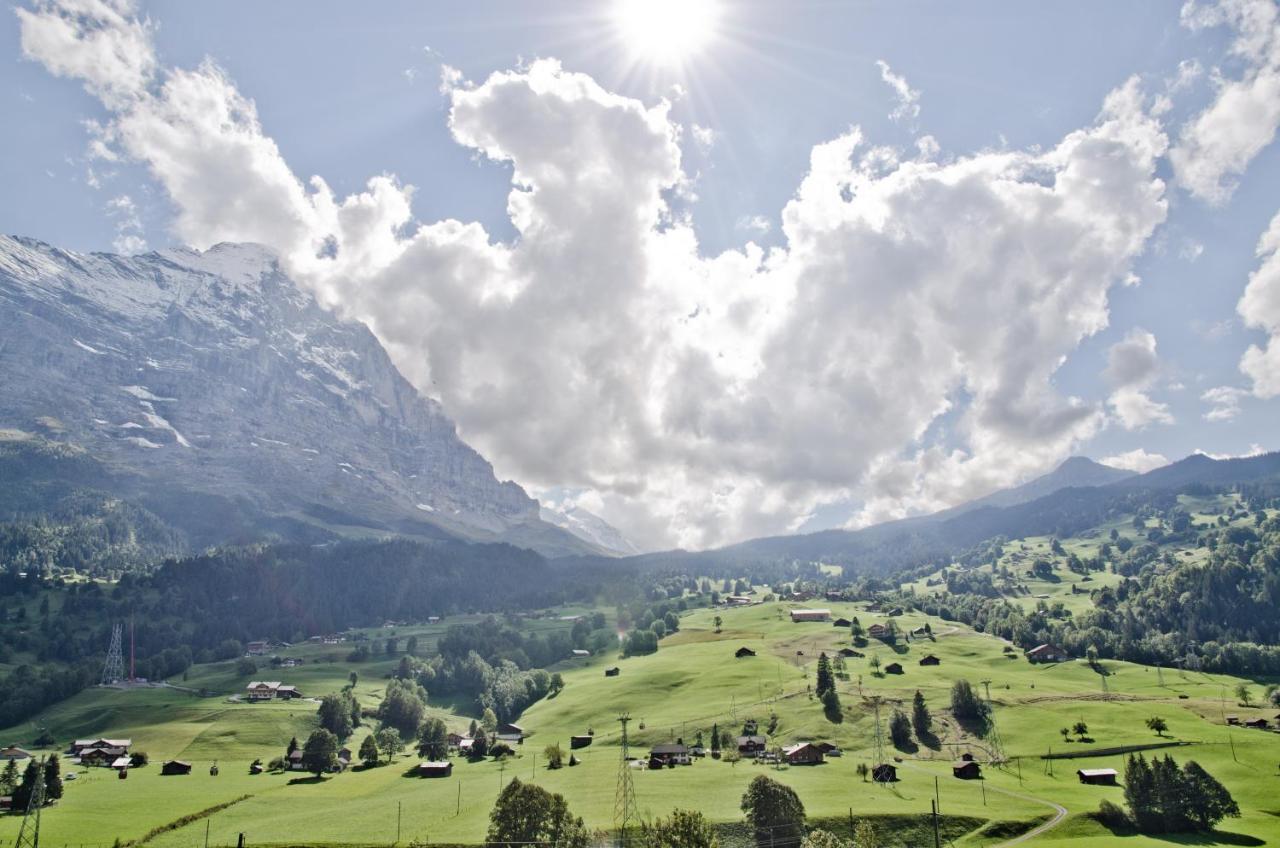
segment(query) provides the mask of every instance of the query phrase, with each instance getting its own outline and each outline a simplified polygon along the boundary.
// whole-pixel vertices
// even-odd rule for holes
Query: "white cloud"
[[[136,254],[146,250],[147,244],[142,235],[143,227],[136,205],[129,195],[123,194],[108,201],[106,205],[108,216],[115,220],[116,236],[113,242],[113,249],[122,254]]]
[[[1233,419],[1240,413],[1240,405],[1243,399],[1248,396],[1248,392],[1238,388],[1226,386],[1218,386],[1205,391],[1201,396],[1201,400],[1211,407],[1203,416],[1207,421],[1228,421]]]
[[[897,100],[897,105],[889,116],[893,121],[912,120],[918,118],[920,111],[920,91],[911,88],[904,76],[894,73],[885,60],[877,60],[876,64],[879,69],[882,81],[886,83],[894,92]]]
[[[105,88],[115,149],[148,167],[176,206],[175,233],[197,247],[227,240],[267,243],[322,301],[368,323],[411,381],[439,395],[463,434],[507,474],[533,486],[590,490],[604,519],[645,544],[707,545],[792,527],[819,504],[849,499],[864,502],[860,522],[958,502],[1052,467],[1104,425],[1102,409],[1057,392],[1053,376],[1082,340],[1108,325],[1108,291],[1132,277],[1132,264],[1166,214],[1165,187],[1155,172],[1168,144],[1135,79],[1108,95],[1097,121],[1043,150],[988,151],[938,162],[906,159],[893,148],[868,146],[857,129],[812,148],[809,171],[781,215],[782,246],[766,251],[752,244],[713,256],[702,255],[692,228],[664,199],[688,182],[667,101],[650,105],[606,91],[591,78],[544,59],[472,84],[445,68],[450,128],[456,141],[511,169],[508,211],[519,238],[497,243],[481,225],[453,220],[414,225],[411,190],[387,175],[372,178],[363,192],[338,199],[320,177],[300,181],[261,126],[255,107],[213,63],[139,77],[135,89]],[[55,68],[84,67],[83,59],[28,52]],[[947,440],[936,437],[945,414]]]
[[[1216,460],[1221,460],[1247,458],[1261,455],[1268,452],[1262,445],[1253,442],[1247,451],[1235,454],[1229,453],[1214,453],[1198,449],[1194,450],[1193,453],[1203,455]]]
[[[694,123],[690,127],[691,134],[699,151],[704,155],[710,152],[717,140],[718,135],[713,129]]]
[[[1141,448],[1105,457],[1099,461],[1108,466],[1143,473],[1168,464],[1169,460],[1164,456],[1158,453],[1151,453]]]
[[[1198,198],[1217,205],[1226,201],[1233,193],[1239,176],[1244,173],[1252,159],[1273,140],[1280,123],[1280,15],[1275,0],[1218,0],[1204,4],[1190,0],[1182,7],[1182,23],[1193,30],[1229,25],[1236,33],[1230,52],[1245,65],[1238,79],[1215,75],[1217,89],[1212,103],[1184,126],[1169,156],[1179,183]]]
[[[1270,335],[1265,346],[1251,345],[1242,358],[1240,368],[1252,380],[1252,391],[1257,397],[1265,399],[1280,396],[1280,212],[1272,220],[1268,229],[1259,240],[1257,253],[1261,260],[1259,266],[1251,275],[1243,295],[1236,308],[1247,325],[1266,331]]]
[[[1160,366],[1155,336],[1142,328],[1134,328],[1123,340],[1112,345],[1108,352],[1108,364],[1103,376],[1115,388],[1108,402],[1122,427],[1129,430],[1142,429],[1154,423],[1174,423],[1167,405],[1152,400],[1147,392],[1158,376]]]
[[[772,230],[772,223],[768,218],[762,215],[755,215],[753,216],[743,216],[738,219],[735,224],[737,229],[757,234],[765,234]]]

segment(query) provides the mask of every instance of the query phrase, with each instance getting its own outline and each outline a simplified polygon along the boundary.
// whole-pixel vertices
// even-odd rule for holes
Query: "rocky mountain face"
[[[551,505],[543,504],[540,511],[542,520],[562,528],[583,540],[607,552],[623,556],[635,555],[640,552],[639,548],[619,530],[594,513],[581,507],[570,505]]]
[[[324,536],[388,532],[510,542],[554,555],[600,550],[539,518],[539,504],[514,483],[496,480],[491,465],[458,437],[455,426],[436,402],[419,394],[397,371],[379,342],[364,325],[336,318],[290,281],[267,249],[251,245],[219,245],[207,251],[170,250],[133,257],[70,253],[26,238],[0,238],[0,429],[79,447],[138,492],[191,492],[269,519],[263,526],[316,528]]]

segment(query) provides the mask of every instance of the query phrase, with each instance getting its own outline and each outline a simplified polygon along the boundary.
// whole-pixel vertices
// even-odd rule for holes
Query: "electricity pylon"
[[[627,725],[630,720],[630,715],[624,712],[618,719],[622,726],[621,739],[621,757],[617,781],[614,816],[614,821],[616,832],[616,845],[620,848],[626,848],[630,843],[630,830],[639,824],[639,816],[630,767],[629,746]]]
[[[113,626],[112,638],[106,661],[104,665],[101,681],[101,685],[106,686],[120,682],[124,680],[124,672],[122,652],[122,625],[118,623]]]
[[[989,744],[994,751],[994,758],[998,763],[1005,759],[1002,743],[995,720],[994,705],[990,693],[990,679],[982,679],[982,683],[985,691],[988,710],[988,719],[990,723]]]
[[[37,777],[34,783],[19,833],[12,848],[38,848],[41,810],[44,804],[45,781],[44,783],[45,760],[41,758],[38,767]]]

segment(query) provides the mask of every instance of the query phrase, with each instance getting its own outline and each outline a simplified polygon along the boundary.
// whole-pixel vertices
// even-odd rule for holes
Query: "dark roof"
[[[902,673],[903,669],[900,663],[895,662],[884,666],[884,671],[887,673]]]
[[[743,735],[737,737],[737,745],[750,744],[756,744],[763,745],[767,743],[767,738],[763,735]]]
[[[654,745],[650,751],[651,755],[679,755],[688,753],[688,747],[682,744],[669,743]]]
[[[757,652],[747,647],[744,646],[737,649],[735,653],[735,657],[755,656]]]

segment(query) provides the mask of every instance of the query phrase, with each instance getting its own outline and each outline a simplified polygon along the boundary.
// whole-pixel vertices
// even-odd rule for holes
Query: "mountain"
[[[1016,487],[1005,489],[937,514],[936,517],[956,515],[986,506],[1005,507],[1029,502],[1067,488],[1103,486],[1136,476],[1135,472],[1111,467],[1094,461],[1086,457],[1070,457],[1051,472]]]
[[[335,317],[285,275],[271,251],[251,244],[220,244],[204,252],[176,248],[133,257],[72,253],[26,238],[0,237],[0,429],[9,431],[2,461],[30,476],[15,479],[65,498],[71,480],[128,496],[187,534],[194,546],[269,537],[310,541],[340,536],[393,534],[484,541],[505,541],[550,555],[599,552],[596,547],[539,518],[539,504],[514,482],[496,480],[491,464],[462,441],[439,403],[418,393],[402,376],[367,326]]]
[[[1049,474],[1020,486],[938,513],[890,522],[856,530],[827,530],[804,534],[757,538],[720,549],[695,553],[675,551],[644,555],[634,559],[644,567],[661,568],[673,566],[714,568],[736,564],[767,564],[782,561],[820,562],[844,565],[869,573],[885,574],[930,563],[944,564],[973,546],[997,536],[1017,538],[1033,535],[1067,536],[1121,514],[1131,514],[1137,504],[1170,500],[1177,492],[1255,485],[1280,494],[1280,452],[1239,459],[1217,460],[1199,454],[1143,474],[1132,474],[1081,458],[1069,460]]]
[[[598,515],[578,506],[549,506],[543,503],[539,514],[542,520],[562,528],[583,540],[607,552],[624,556],[636,555],[640,552],[638,547],[628,538]]]

